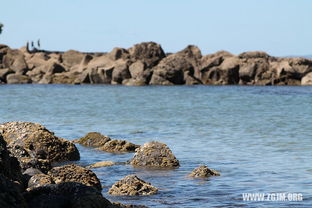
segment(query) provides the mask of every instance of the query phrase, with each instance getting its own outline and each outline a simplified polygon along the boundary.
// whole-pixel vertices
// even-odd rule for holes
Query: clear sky
[[[221,50],[226,50],[236,54],[246,51],[257,50],[265,51],[272,55],[278,56],[293,55],[312,55],[312,0],[306,0],[177,0],[61,0],[46,1],[42,0],[2,0],[1,5],[0,20],[4,25],[3,32],[0,36],[0,42],[15,48],[25,45],[26,41],[36,40],[40,37],[42,49],[53,50],[65,50],[74,49],[82,51],[109,51],[116,46],[127,48],[136,43],[147,41],[154,41],[160,43],[166,52],[175,52],[191,44],[198,45],[204,54],[211,53]]]

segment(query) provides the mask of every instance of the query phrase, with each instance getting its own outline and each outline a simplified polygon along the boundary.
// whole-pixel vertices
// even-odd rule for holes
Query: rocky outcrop
[[[307,74],[302,78],[301,82],[301,85],[312,85],[312,72],[311,72]]]
[[[153,142],[145,143],[144,145],[137,149],[135,154],[133,158],[130,160],[130,164],[134,166],[152,167],[165,168],[174,168],[179,167],[179,162],[173,154],[172,152],[167,145],[159,142]]]
[[[202,165],[204,166],[199,166],[199,167],[194,169],[189,176],[192,177],[197,178],[201,177],[201,178],[205,177],[216,176],[220,176],[220,173],[218,171],[211,169],[210,169],[206,166]]]
[[[65,182],[77,182],[81,183],[85,185],[94,187],[99,190],[102,190],[101,184],[95,173],[90,170],[77,165],[71,164],[73,165],[68,165],[52,168],[48,173],[49,176],[51,176],[52,180],[57,184]]]
[[[79,153],[77,149],[74,144],[61,138],[57,137],[43,126],[37,123],[23,122],[8,122],[0,125],[0,133],[2,133],[4,139],[7,143],[10,151],[19,161],[24,170],[31,167],[37,168],[44,172],[46,172],[49,168],[51,162],[55,162],[77,160],[80,158]]]
[[[149,195],[156,194],[159,190],[153,186],[149,183],[146,182],[139,178],[135,175],[129,175],[114,184],[109,190],[108,193],[112,195],[127,195],[131,196],[140,195]]]
[[[310,72],[312,72],[312,60],[304,58],[280,58],[271,56],[264,52],[260,51],[251,51],[235,55],[225,51],[220,51],[213,54],[203,55],[198,47],[193,45],[189,45],[184,49],[175,53],[165,53],[159,44],[152,42],[144,42],[127,49],[121,48],[114,48],[110,53],[84,53],[72,50],[64,52],[37,51],[29,52],[24,48],[18,49],[12,49],[4,45],[0,45],[0,83],[15,84],[26,84],[30,83],[51,84],[118,84],[139,86],[146,85],[193,85],[198,84],[215,85],[300,85],[306,81],[302,79]]]

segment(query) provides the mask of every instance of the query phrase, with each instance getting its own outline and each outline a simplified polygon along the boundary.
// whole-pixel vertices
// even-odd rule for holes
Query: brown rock
[[[110,58],[115,61],[115,60],[122,59],[128,59],[130,58],[130,54],[129,53],[126,49],[122,48],[115,48],[108,54],[109,58]]]
[[[185,74],[192,76],[194,73],[194,69],[192,65],[184,58],[181,56],[174,54],[172,54],[162,60],[154,69],[150,84],[155,85],[180,85],[185,84]]]
[[[135,45],[129,49],[127,50],[129,51],[132,62],[134,62],[138,60],[142,61],[146,66],[147,68],[151,68],[155,66],[159,63],[159,61],[165,57],[165,54],[163,50],[160,45],[154,42],[142,42],[144,43],[137,44]]]
[[[19,74],[8,74],[6,78],[7,84],[27,84],[31,83],[31,79],[28,76]]]
[[[144,166],[151,167],[170,168],[174,168],[179,167],[179,162],[168,147],[167,145],[159,142],[153,142],[145,143],[144,145],[137,149],[135,154],[133,158],[130,160],[130,164],[134,166]]]
[[[104,167],[111,166],[115,165],[115,163],[111,161],[103,161],[99,162],[92,164],[86,167],[89,168],[93,168]]]
[[[197,178],[198,177],[205,177],[216,176],[220,176],[220,173],[218,171],[211,169],[210,169],[206,166],[200,166],[197,168],[195,168],[189,176]]]
[[[102,146],[97,149],[103,151],[116,153],[129,152],[135,152],[135,150],[141,145],[136,145],[132,143],[128,142],[125,140],[111,140],[107,142]]]
[[[66,67],[69,71],[73,66],[80,64],[85,55],[77,51],[73,50],[68,50],[70,51],[67,51],[61,55],[62,62]]]
[[[133,63],[129,66],[129,70],[132,78],[135,78],[143,75],[144,71],[146,68],[145,64],[141,61],[139,60]]]
[[[309,73],[303,77],[301,81],[301,85],[312,85],[312,72]]]
[[[28,67],[25,61],[25,58],[22,52],[18,50],[14,50],[10,49],[9,48],[3,58],[3,62],[4,68],[8,68],[12,70],[17,74],[20,75],[25,74],[28,68]]]
[[[131,78],[131,76],[129,70],[129,64],[131,64],[127,61],[123,61],[123,60],[121,61],[116,61],[112,74],[112,84],[121,84],[123,80]]]
[[[98,147],[102,146],[106,143],[111,140],[111,138],[107,136],[105,136],[97,132],[89,132],[83,137],[79,139],[74,140],[73,142],[78,143],[85,146]]]
[[[7,80],[7,75],[14,73],[14,71],[8,68],[1,69],[0,67],[0,81],[5,82],[6,84]]]
[[[51,176],[44,174],[37,174],[33,176],[32,176],[28,182],[28,190],[31,189],[35,188],[48,184],[54,184],[54,182],[51,177]]]
[[[46,185],[35,188],[24,194],[30,208],[61,208],[59,207],[66,208],[116,208],[108,200],[103,197],[100,191],[94,188],[80,183],[72,182],[63,182],[65,183]]]
[[[99,190],[102,190],[101,184],[95,173],[90,170],[77,165],[71,164],[72,165],[67,165],[59,167],[55,167],[51,169],[48,173],[49,176],[51,176],[53,180],[56,184],[66,182],[77,182],[81,183],[85,185],[94,187]]]
[[[37,123],[23,122],[8,122],[0,125],[0,131],[8,144],[8,146],[14,156],[16,156],[18,159],[26,157],[38,159],[47,159],[51,162],[66,161],[73,160],[77,160],[80,158],[79,153],[77,149],[74,144],[61,138],[57,137],[43,126]]]
[[[131,196],[140,195],[149,195],[156,194],[159,190],[153,186],[149,183],[146,182],[139,178],[135,175],[129,175],[114,184],[109,190],[108,193],[112,195],[127,195]]]

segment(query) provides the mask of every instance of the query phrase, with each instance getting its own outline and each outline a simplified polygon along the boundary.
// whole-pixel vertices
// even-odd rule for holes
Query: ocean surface
[[[210,86],[154,86],[140,87],[89,85],[76,86],[68,85],[0,85],[0,122],[15,121],[28,121],[41,123],[58,136],[71,140],[79,138],[93,130],[117,139],[123,139],[139,144],[155,140],[166,143],[180,161],[182,167],[172,170],[158,170],[136,169],[128,165],[120,165],[93,169],[104,186],[103,195],[110,200],[131,204],[140,204],[158,208],[185,207],[297,207],[312,207],[312,87],[284,87]],[[107,192],[112,184],[129,174],[136,174],[141,178],[160,189],[158,195],[134,197],[112,197]],[[101,161],[112,161],[123,162],[129,160],[134,154],[111,154],[78,145],[82,160],[75,163],[86,165]],[[301,193],[304,201],[243,201],[242,193]],[[206,165],[221,172],[221,176],[207,179],[193,179],[186,177],[198,165]]]

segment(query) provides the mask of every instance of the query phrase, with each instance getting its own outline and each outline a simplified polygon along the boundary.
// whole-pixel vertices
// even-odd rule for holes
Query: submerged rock
[[[172,168],[179,167],[179,162],[173,154],[172,152],[167,145],[159,142],[153,142],[145,143],[144,145],[137,149],[135,154],[133,158],[130,160],[130,164],[134,166],[140,166],[155,167],[168,168]]]
[[[146,182],[139,178],[135,175],[129,175],[114,184],[109,190],[108,193],[112,195],[128,195],[132,196],[137,195],[149,195],[156,194],[159,190],[153,186],[149,183]]]
[[[66,140],[62,138],[57,137],[43,126],[37,123],[25,122],[8,122],[0,125],[0,132],[2,132],[3,138],[8,144],[8,148],[13,155],[18,158],[21,165],[24,170],[31,167],[38,168],[44,172],[46,172],[50,167],[50,163],[53,162],[79,160],[80,158],[79,152],[73,143]]]
[[[88,186],[92,186],[99,190],[102,190],[101,184],[95,173],[90,170],[77,165],[71,164],[72,165],[67,165],[59,167],[52,168],[48,173],[48,175],[52,177],[53,181],[57,184],[65,182],[78,182]]]
[[[73,142],[78,143],[85,146],[95,147],[99,147],[104,145],[106,143],[111,140],[110,137],[106,136],[105,136],[97,132],[89,132],[83,137],[79,139],[74,140]]]
[[[103,161],[99,162],[92,164],[86,167],[89,168],[93,168],[104,167],[111,166],[115,165],[115,162],[109,161]]]
[[[26,199],[30,208],[66,208],[115,208],[115,206],[102,196],[101,192],[92,187],[84,185],[80,183],[72,182],[66,182],[58,184],[52,184],[38,187],[31,190],[24,195]]]
[[[127,204],[123,204],[119,202],[113,202],[112,204],[117,208],[148,208],[147,206],[141,205],[137,205]]]
[[[199,167],[194,169],[191,174],[188,175],[195,178],[200,177],[205,177],[216,176],[220,176],[220,173],[218,171],[211,169],[210,169],[206,166],[202,165],[204,166],[199,166]]]
[[[116,153],[129,152],[135,152],[135,150],[141,145],[137,145],[124,140],[110,140],[102,146],[97,149],[99,150]]]

